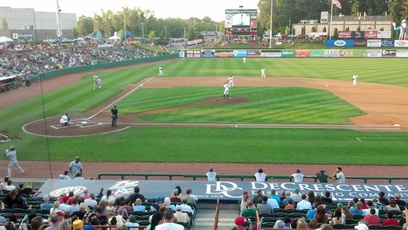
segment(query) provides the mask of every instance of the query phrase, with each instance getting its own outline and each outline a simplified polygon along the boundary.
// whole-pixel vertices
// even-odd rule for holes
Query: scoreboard
[[[225,35],[228,36],[240,35],[257,36],[257,9],[225,9]]]

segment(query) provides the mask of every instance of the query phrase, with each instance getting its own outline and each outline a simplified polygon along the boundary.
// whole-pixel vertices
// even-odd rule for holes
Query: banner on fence
[[[396,57],[396,52],[397,54],[396,50],[382,50],[382,57]]]
[[[353,50],[349,49],[351,50],[340,50],[339,53],[339,57],[351,57],[355,56],[353,54]]]
[[[408,50],[397,50],[396,57],[408,57]]]
[[[296,57],[310,57],[310,50],[296,50]]]
[[[206,58],[214,58],[215,56],[215,50],[201,50],[201,57]]]
[[[312,50],[314,49],[310,50],[310,57],[324,57],[324,50]]]
[[[367,50],[367,57],[381,57],[382,55],[382,50]]]
[[[354,40],[326,40],[326,46],[329,47],[350,47],[354,46]]]
[[[247,57],[248,55],[248,50],[233,50],[233,57]]]
[[[324,57],[339,57],[339,50],[324,50]]]
[[[295,52],[295,50],[282,50],[281,53],[281,57],[286,58],[292,58],[296,57]]]
[[[261,53],[261,57],[273,57],[271,58],[276,57],[281,57],[281,53],[280,51],[278,52],[263,52]]]
[[[395,40],[394,45],[394,47],[408,47],[408,40]]]

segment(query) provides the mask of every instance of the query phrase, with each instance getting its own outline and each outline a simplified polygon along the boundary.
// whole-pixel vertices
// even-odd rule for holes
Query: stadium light
[[[165,31],[165,37],[167,40],[167,28],[169,27],[166,26],[164,27]]]
[[[143,22],[141,23],[142,27],[142,37],[144,40],[144,23]]]

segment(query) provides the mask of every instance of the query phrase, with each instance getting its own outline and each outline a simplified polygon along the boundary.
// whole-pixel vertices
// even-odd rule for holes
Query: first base
[[[81,124],[87,124],[87,122],[86,121],[82,121]]]

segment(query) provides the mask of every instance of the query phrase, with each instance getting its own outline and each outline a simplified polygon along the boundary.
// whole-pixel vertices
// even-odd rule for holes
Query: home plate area
[[[70,120],[68,126],[55,125],[51,125],[52,128],[55,129],[65,129],[74,126],[82,128],[86,128],[98,126],[104,125],[102,123],[96,122],[89,119],[83,118],[79,118],[81,119]]]

